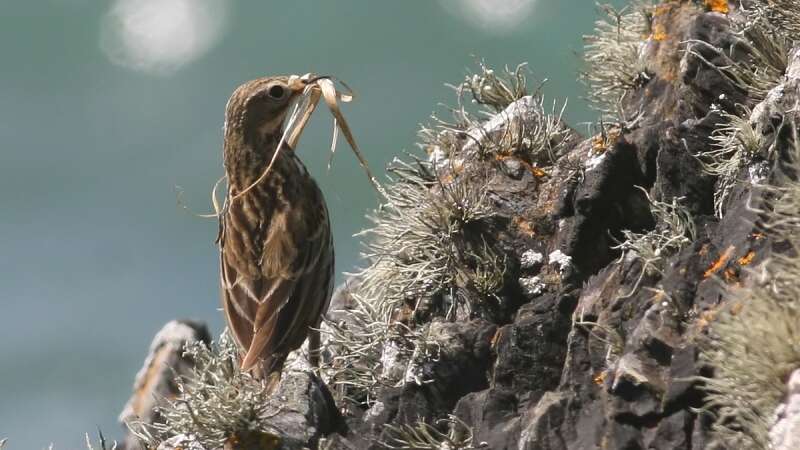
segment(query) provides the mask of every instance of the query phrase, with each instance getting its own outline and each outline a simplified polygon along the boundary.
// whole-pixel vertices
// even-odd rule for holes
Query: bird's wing
[[[308,332],[308,326],[317,326],[320,309],[328,302],[318,291],[328,291],[331,279],[332,265],[329,225],[326,211],[315,211],[310,217],[306,208],[290,208],[282,212],[275,212],[269,222],[260,251],[252,252],[253,256],[258,255],[257,273],[247,273],[254,265],[246,264],[240,269],[243,246],[239,241],[246,238],[224,231],[221,266],[224,310],[236,340],[246,351],[242,364],[242,370],[251,369],[262,357],[268,370],[272,370],[271,364],[280,364],[285,354],[302,344]],[[239,217],[229,215],[234,221]],[[321,277],[319,272],[325,272],[325,277]],[[274,355],[278,361],[272,361]]]

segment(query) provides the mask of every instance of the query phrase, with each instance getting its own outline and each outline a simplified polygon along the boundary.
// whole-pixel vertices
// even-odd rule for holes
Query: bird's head
[[[296,76],[272,76],[253,80],[245,83],[235,90],[228,102],[226,109],[225,132],[226,142],[229,137],[245,145],[256,148],[261,147],[263,143],[279,139],[283,131],[283,125],[286,117],[291,107],[309,83],[313,81],[309,76],[300,77]]]
[[[310,73],[303,75],[265,77],[246,82],[234,91],[227,104],[224,137],[224,162],[229,184],[242,184],[242,179],[249,180],[258,172],[257,181],[262,179],[277,160],[283,148],[294,149],[313,112],[322,97],[335,118],[334,126],[341,130],[366,172],[373,186],[379,188],[356,144],[346,120],[339,109],[338,103],[352,101],[352,93],[347,85],[340,80],[337,81],[346,88],[345,92],[338,91],[331,76],[317,76]],[[289,111],[292,111],[289,129],[284,131],[284,125]],[[331,153],[335,149],[335,132]],[[267,170],[261,170],[268,160]],[[279,146],[282,141],[286,146]]]

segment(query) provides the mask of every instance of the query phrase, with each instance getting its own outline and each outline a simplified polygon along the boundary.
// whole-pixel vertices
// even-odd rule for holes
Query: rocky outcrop
[[[779,187],[796,179],[800,54],[791,52],[790,13],[773,25],[775,2],[719,2],[667,1],[655,6],[638,4],[626,13],[614,13],[590,41],[587,81],[606,116],[595,127],[593,136],[583,137],[562,122],[558,110],[546,111],[539,93],[528,94],[518,72],[505,81],[486,68],[461,84],[461,92],[495,114],[485,121],[458,109],[453,123],[423,129],[421,136],[429,158],[395,166],[395,181],[367,239],[375,258],[335,296],[324,330],[325,350],[319,377],[303,372],[284,374],[275,415],[261,420],[259,440],[241,439],[230,448],[319,448],[694,449],[727,445],[720,429],[742,434],[711,379],[726,370],[721,360],[707,357],[718,317],[736,315],[737,289],[765,282],[750,269],[768,270],[771,257],[793,255],[794,244],[769,231]],[[768,380],[775,388],[764,430],[738,448],[757,448],[768,439],[778,448],[791,448],[797,438],[796,375],[789,381],[794,353],[781,362],[781,380]],[[174,433],[160,448],[178,448],[193,437]]]
[[[320,379],[309,371],[286,369],[274,389],[244,373],[239,372],[235,345],[225,335],[218,344],[211,345],[205,327],[188,322],[172,321],[157,334],[143,368],[136,380],[133,395],[120,418],[131,430],[123,444],[124,449],[151,449],[165,450],[268,449],[297,450],[316,447],[322,437],[345,429],[340,415],[328,389]],[[138,405],[147,400],[147,409]]]

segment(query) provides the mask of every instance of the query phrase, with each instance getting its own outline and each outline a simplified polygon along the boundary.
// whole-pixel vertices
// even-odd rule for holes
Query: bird
[[[334,276],[334,251],[329,215],[323,193],[296,153],[297,137],[285,139],[285,125],[290,109],[302,99],[305,89],[314,81],[307,76],[271,76],[248,81],[234,91],[226,105],[223,152],[227,191],[219,219],[219,246],[222,307],[228,328],[241,353],[241,370],[251,372],[260,379],[278,379],[288,354],[300,347],[308,336],[310,363],[318,366],[319,336],[318,327],[330,301]]]

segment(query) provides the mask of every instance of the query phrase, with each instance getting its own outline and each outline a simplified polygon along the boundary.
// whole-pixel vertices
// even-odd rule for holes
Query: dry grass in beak
[[[335,150],[340,129],[376,191],[385,197],[384,191],[371,171],[366,160],[358,147],[348,124],[339,107],[339,102],[350,102],[353,98],[351,89],[343,82],[339,80],[340,84],[346,89],[347,93],[338,92],[331,77],[313,77],[311,73],[300,76],[290,76],[288,83],[290,89],[302,91],[287,120],[286,127],[271,161],[258,179],[245,189],[229,200],[234,201],[248,192],[255,186],[264,180],[271,170],[284,143],[293,151],[310,118],[319,102],[320,98],[324,99],[334,118],[334,126],[331,150],[331,161]]]
[[[339,102],[346,103],[353,100],[352,90],[343,82],[339,80],[340,84],[345,88],[347,92],[337,91],[333,80],[329,77],[317,77],[312,79],[309,73],[297,79],[301,82],[306,82],[297,114],[298,118],[292,127],[287,125],[288,138],[287,142],[292,149],[296,144],[311,115],[315,109],[321,97],[325,102],[334,118],[334,124],[331,148],[331,158],[328,165],[329,169],[335,151],[338,138],[338,132],[341,131],[373,186],[379,193],[383,193],[382,189],[370,169],[353,136],[350,128],[339,107]],[[297,81],[290,79],[290,85]]]

